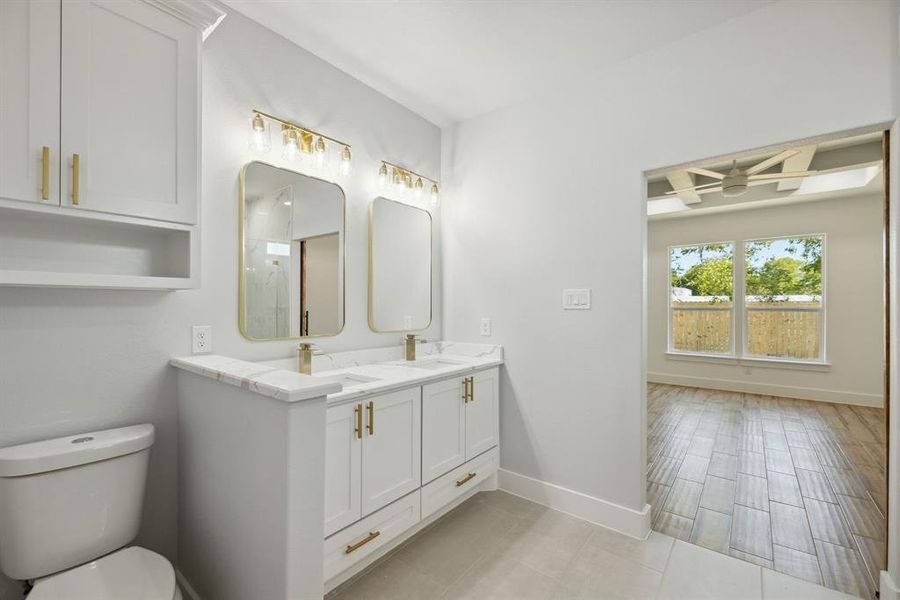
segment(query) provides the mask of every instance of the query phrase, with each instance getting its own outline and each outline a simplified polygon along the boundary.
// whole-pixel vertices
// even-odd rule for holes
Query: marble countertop
[[[259,394],[287,402],[297,402],[341,391],[342,386],[338,383],[258,363],[216,355],[199,355],[171,359],[170,364],[175,367]]]
[[[296,372],[296,357],[258,362],[250,362],[221,356],[205,355],[172,359],[171,364],[176,367],[257,393],[290,402],[326,395],[329,404],[340,403],[364,396],[425,383],[503,364],[502,346],[448,342],[435,342],[418,345],[415,364],[404,359],[405,351],[403,345],[336,353],[324,353],[313,357],[313,375],[307,376]]]

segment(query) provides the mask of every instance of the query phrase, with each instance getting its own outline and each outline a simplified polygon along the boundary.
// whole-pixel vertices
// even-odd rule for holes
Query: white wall
[[[648,380],[662,382],[877,406],[883,406],[883,254],[882,195],[868,195],[806,203],[653,221],[648,225]],[[667,324],[669,259],[668,247],[720,240],[734,241],[805,233],[824,233],[826,237],[824,268],[828,370],[806,370],[677,360],[666,356],[668,340]]]
[[[466,122],[446,132],[444,141],[445,181],[451,184],[444,207],[445,337],[465,341],[494,341],[505,345],[506,366],[501,384],[501,467],[635,510],[644,506],[645,374],[643,370],[644,171],[675,164],[893,120],[897,93],[897,5],[893,2],[838,1],[825,3],[779,2],[600,71],[572,88],[550,90],[546,95]],[[561,288],[589,287],[597,291],[618,290],[616,295],[595,293],[592,311],[561,311]],[[481,316],[493,317],[493,338],[478,337]]]
[[[252,158],[247,149],[248,120],[254,107],[291,119],[353,144],[355,169],[344,189],[347,195],[347,324],[341,336],[315,340],[326,352],[400,343],[398,334],[376,334],[368,330],[366,298],[367,206],[376,195],[377,160],[388,159],[437,177],[440,165],[440,132],[437,127],[289,42],[237,14],[230,14],[203,47],[202,287],[181,293],[0,288],[0,446],[82,431],[145,421],[157,425],[157,441],[151,459],[144,523],[137,543],[177,558],[177,438],[175,374],[166,364],[171,357],[190,353],[190,324],[210,324],[213,329],[214,352],[253,360],[291,356],[297,341],[254,343],[242,339],[237,326],[237,180],[240,167]],[[435,321],[426,336],[439,337],[441,326],[439,275],[435,280]],[[274,150],[264,159],[281,165],[280,151]]]

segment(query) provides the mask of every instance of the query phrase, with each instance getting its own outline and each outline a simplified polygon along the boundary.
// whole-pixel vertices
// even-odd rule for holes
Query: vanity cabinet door
[[[199,62],[200,34],[193,26],[140,0],[66,0],[62,5],[61,147],[63,188],[62,205],[117,214],[194,224],[197,220],[199,156]]]
[[[328,408],[326,428],[325,503],[325,538],[362,517],[361,506],[361,476],[363,417],[363,405],[357,402]]]
[[[421,473],[421,388],[413,388],[379,396],[363,401],[366,427],[363,436],[362,471],[362,514],[366,515],[420,487]]]
[[[499,369],[495,368],[479,372],[473,375],[472,391],[470,399],[466,406],[466,460],[469,460],[498,444],[499,436]]]
[[[45,0],[1,0],[0,5],[0,198],[59,205],[59,150],[60,54],[60,2]]]
[[[422,483],[427,483],[461,465],[466,459],[466,428],[465,378],[458,378],[422,386]]]

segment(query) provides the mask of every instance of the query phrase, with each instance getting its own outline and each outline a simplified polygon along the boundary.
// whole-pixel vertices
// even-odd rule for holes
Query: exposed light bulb
[[[248,143],[249,149],[256,152],[268,152],[271,148],[271,140],[269,127],[267,122],[259,113],[255,113],[250,122],[250,127]]]
[[[433,184],[431,188],[430,198],[432,205],[437,204],[439,195],[439,190],[437,184]]]
[[[393,172],[392,182],[395,187],[401,187],[403,184],[403,177],[401,173],[398,169],[394,169]]]
[[[386,164],[382,163],[379,169],[378,174],[378,184],[380,188],[384,188],[387,182],[388,170]]]
[[[350,174],[351,170],[351,161],[352,155],[349,147],[345,146],[341,154],[340,173],[345,176]]]
[[[287,160],[295,160],[299,153],[298,139],[296,130],[287,125],[282,125],[283,151],[283,157]]]
[[[319,136],[315,144],[315,158],[316,166],[320,168],[324,167],[326,159],[326,145],[324,139]]]
[[[423,181],[421,177],[419,177],[416,182],[414,186],[414,192],[417,199],[421,198],[423,193],[424,185]]]

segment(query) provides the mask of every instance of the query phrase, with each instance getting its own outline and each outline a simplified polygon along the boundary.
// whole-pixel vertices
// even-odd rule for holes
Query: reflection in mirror
[[[242,334],[247,338],[260,340],[337,335],[344,323],[344,221],[345,197],[340,187],[335,184],[260,162],[250,162],[241,172],[241,239],[239,323]]]
[[[431,274],[432,252],[432,224],[430,214],[426,211],[409,205],[379,197],[373,201],[370,210],[369,324],[372,330],[380,332],[412,331],[425,329],[431,324],[432,308],[432,278]]]

